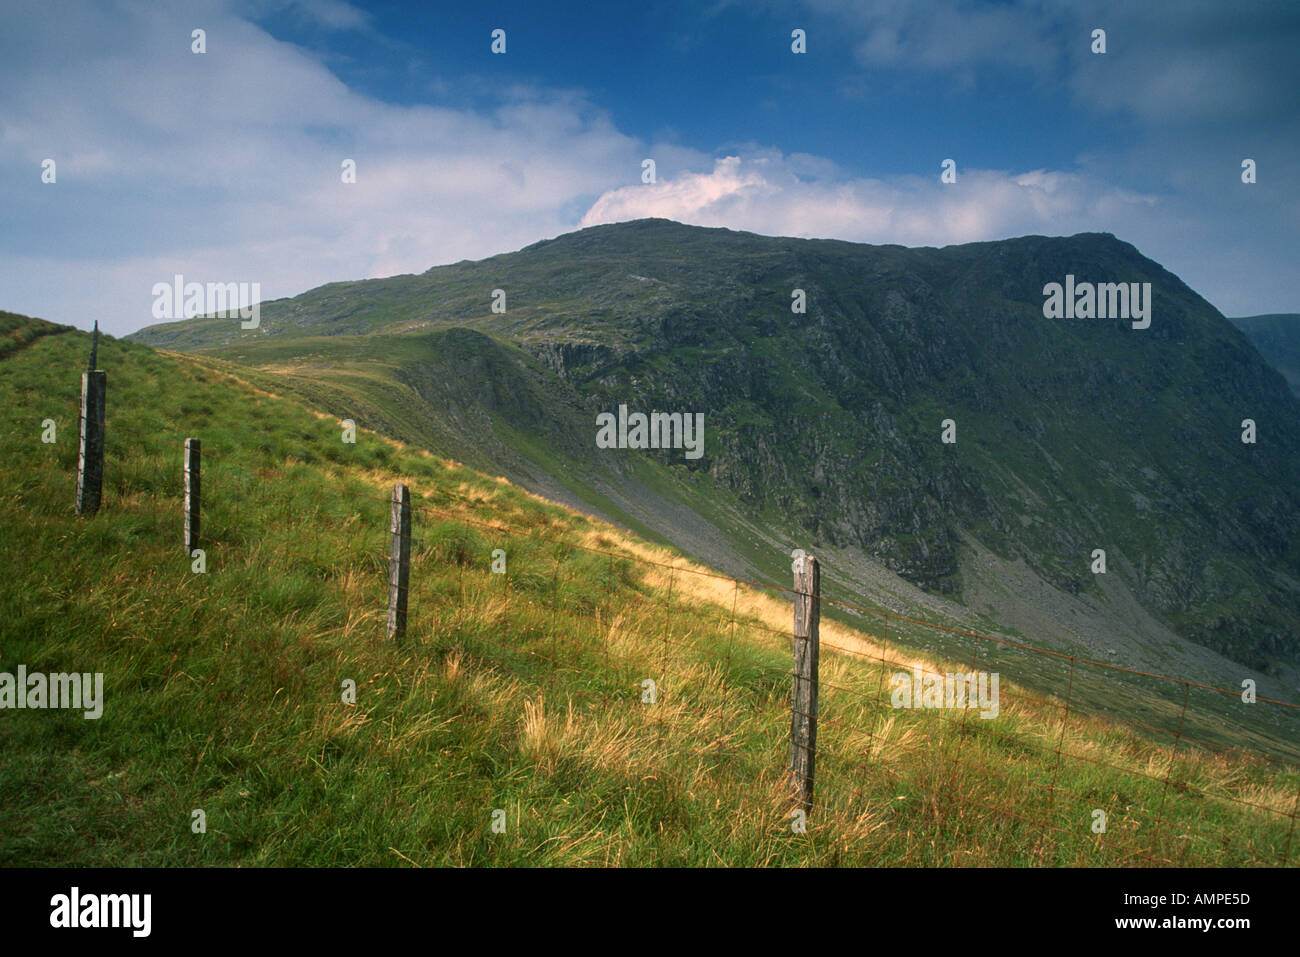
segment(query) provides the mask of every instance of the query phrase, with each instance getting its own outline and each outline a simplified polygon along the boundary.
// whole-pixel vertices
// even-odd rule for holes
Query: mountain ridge
[[[374,426],[382,429],[405,417],[403,438],[466,451],[530,488],[558,485],[614,521],[632,520],[701,557],[704,539],[721,536],[729,569],[776,574],[776,544],[802,541],[857,553],[932,594],[959,599],[976,573],[967,536],[1007,561],[1022,560],[1058,593],[1107,601],[1090,564],[1093,549],[1105,547],[1112,574],[1171,632],[1255,668],[1288,669],[1300,650],[1294,622],[1300,619],[1300,498],[1294,489],[1300,454],[1300,403],[1242,333],[1183,281],[1111,233],[1094,233],[915,248],[778,237],[644,220],[582,229],[502,255],[397,277],[326,286],[263,305],[263,329],[248,335],[228,320],[196,319],[141,330],[135,341],[210,354],[300,378],[310,397],[341,415],[380,388],[405,391],[376,404]],[[698,464],[660,453],[596,455],[593,416],[623,403],[635,408],[705,412],[708,436]],[[1118,320],[1050,320],[1042,317],[1043,285],[1070,276],[1093,282],[1151,282],[1154,320],[1145,331]],[[1256,418],[1265,437],[1251,447],[1239,441],[1244,418]],[[957,444],[941,443],[941,422],[955,421]],[[506,313],[491,312],[493,289],[505,290]],[[806,293],[807,312],[790,311],[795,288]],[[1052,640],[1071,646],[1064,621]],[[652,490],[660,504],[637,511]]]

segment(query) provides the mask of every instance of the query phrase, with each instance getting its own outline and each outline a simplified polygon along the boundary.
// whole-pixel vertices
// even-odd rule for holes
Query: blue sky
[[[607,4],[383,3],[350,5],[339,0],[199,0],[179,10],[148,2],[51,2],[7,10],[0,61],[0,307],[124,335],[151,322],[152,286],[180,273],[193,282],[259,282],[263,298],[292,295],[328,281],[390,275],[511,250],[586,225],[651,215],[766,233],[936,246],[1035,233],[1113,232],[1177,273],[1228,315],[1300,310],[1297,227],[1300,217],[1300,6],[1294,3],[1112,2],[756,2]],[[1258,183],[1241,183],[1242,159],[1256,160]],[[946,157],[958,163],[955,185],[938,180]],[[506,29],[506,54],[489,51],[494,28]],[[806,30],[807,54],[790,52],[794,28]],[[1106,29],[1107,53],[1090,52],[1095,28]],[[206,30],[207,53],[190,52],[195,28]],[[655,159],[657,182],[641,183],[641,162]],[[341,182],[340,163],[356,160],[357,182]],[[56,160],[56,183],[40,180],[45,159]]]
[[[264,22],[275,36],[311,43],[327,55],[326,63],[350,86],[391,103],[431,102],[489,110],[503,85],[576,89],[617,119],[620,130],[648,141],[663,139],[703,149],[739,148],[754,143],[782,146],[805,140],[810,149],[859,174],[904,174],[934,165],[935,155],[959,152],[977,166],[1014,166],[1029,155],[1054,168],[1074,162],[1075,152],[1064,139],[1038,134],[1069,125],[1069,93],[1062,83],[1032,84],[1032,71],[1013,57],[991,62],[978,89],[967,76],[952,84],[934,82],[894,61],[877,65],[855,53],[863,35],[843,30],[840,16],[812,6],[676,3],[563,6],[523,3],[487,5],[458,12],[430,4],[388,4],[369,7],[372,33],[305,30],[302,18],[288,9]],[[507,57],[491,57],[486,39],[493,27],[509,24]],[[812,35],[812,56],[792,56],[790,32],[796,25]],[[1096,126],[1096,136],[1111,127],[1098,117],[1073,117]]]

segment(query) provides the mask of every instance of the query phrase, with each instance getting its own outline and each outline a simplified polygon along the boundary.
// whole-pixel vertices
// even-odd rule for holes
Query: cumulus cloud
[[[747,157],[729,156],[718,159],[709,172],[688,172],[650,184],[623,186],[604,193],[581,219],[584,226],[648,217],[663,217],[702,226],[726,226],[765,234],[913,245],[941,245],[1027,234],[1115,230],[1115,224],[1149,215],[1159,204],[1159,198],[1113,187],[1079,174],[1042,170],[1017,173],[991,170],[959,170],[956,184],[941,184],[937,167],[933,178],[899,177],[887,179],[845,178],[827,164],[821,164],[821,176],[804,176],[809,164],[770,151]]]

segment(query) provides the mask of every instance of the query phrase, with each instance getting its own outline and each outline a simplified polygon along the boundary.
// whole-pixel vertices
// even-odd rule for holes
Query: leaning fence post
[[[103,478],[106,396],[106,372],[96,369],[98,329],[96,320],[88,371],[83,372],[80,414],[80,434],[76,496],[76,511],[78,515],[94,516],[100,505]]]
[[[200,523],[201,468],[201,444],[199,438],[186,438],[184,445],[184,538],[186,555],[191,556],[194,549],[199,548]]]
[[[792,789],[800,806],[806,809],[812,806],[815,770],[818,691],[820,596],[820,576],[818,563],[814,556],[807,555],[796,561],[794,568],[794,607],[792,713],[790,763]]]
[[[404,636],[406,627],[411,525],[409,489],[404,484],[398,483],[393,490],[391,517],[391,534],[388,616],[388,639],[395,639]]]

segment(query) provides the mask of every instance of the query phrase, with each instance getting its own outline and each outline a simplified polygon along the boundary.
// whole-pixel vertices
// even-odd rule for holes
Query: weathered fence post
[[[199,549],[201,489],[201,444],[199,438],[186,438],[184,445],[184,538],[186,555],[191,556],[194,549]]]
[[[98,329],[96,320],[93,334],[91,355],[88,370],[83,372],[80,419],[80,435],[76,497],[76,511],[78,515],[93,516],[100,506],[103,478],[106,399],[106,373],[96,369]]]
[[[392,500],[389,597],[387,638],[394,639],[404,636],[406,627],[411,525],[409,489],[399,482],[394,488]]]
[[[792,712],[790,764],[792,788],[800,806],[806,809],[812,806],[815,771],[818,689],[820,599],[820,579],[819,566],[814,556],[806,555],[796,562],[794,570],[794,610]]]

